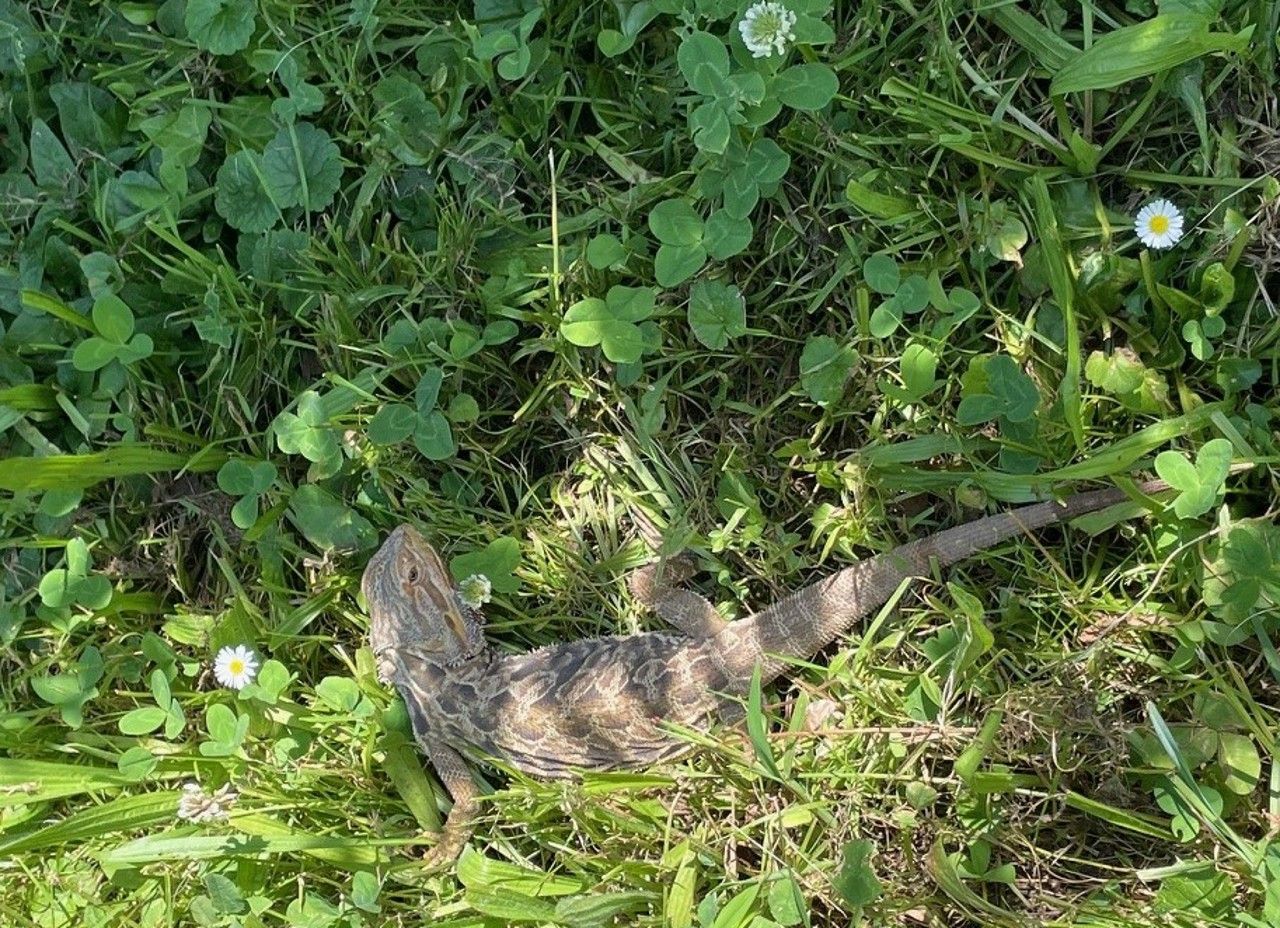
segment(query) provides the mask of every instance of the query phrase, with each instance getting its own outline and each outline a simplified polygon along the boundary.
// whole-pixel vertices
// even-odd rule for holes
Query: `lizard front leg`
[[[479,792],[461,755],[447,745],[436,743],[426,749],[427,756],[454,803],[439,837],[438,843],[424,855],[424,864],[430,869],[448,866],[459,856],[473,832],[477,813]]]
[[[694,571],[686,558],[678,557],[660,560],[633,571],[628,578],[629,589],[638,601],[685,634],[693,638],[709,638],[717,635],[728,625],[708,600],[693,591],[675,588],[674,584],[688,578]]]

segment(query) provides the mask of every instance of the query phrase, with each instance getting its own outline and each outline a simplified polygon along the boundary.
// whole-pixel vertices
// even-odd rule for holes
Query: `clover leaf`
[[[971,367],[973,378],[965,383],[965,395],[957,408],[956,419],[960,425],[975,425],[1001,418],[1013,424],[1030,420],[1039,404],[1040,397],[1034,381],[1024,373],[1013,359],[1005,354],[975,359]]]
[[[106,608],[112,596],[112,587],[108,578],[91,573],[92,562],[87,544],[81,538],[74,538],[67,542],[65,550],[66,567],[50,570],[42,577],[38,589],[43,605],[56,609],[78,606],[93,611]]]
[[[1161,479],[1180,492],[1171,505],[1174,511],[1180,518],[1196,518],[1213,507],[1229,473],[1233,447],[1226,438],[1211,439],[1200,448],[1193,463],[1184,455],[1175,451],[1165,451],[1156,456],[1155,468]]]
[[[815,111],[827,105],[835,96],[838,91],[838,79],[835,73],[829,66],[819,63],[809,63],[792,66],[777,74],[773,83],[773,90],[780,102],[794,109],[805,111]]]
[[[1208,360],[1214,354],[1214,348],[1211,340],[1220,336],[1225,332],[1226,326],[1225,320],[1222,316],[1208,315],[1201,319],[1193,319],[1186,322],[1182,328],[1182,336],[1190,346],[1193,356],[1202,361]]]
[[[295,491],[289,502],[289,513],[298,529],[312,544],[321,549],[360,550],[374,546],[377,542],[377,533],[370,522],[327,491],[315,484],[306,484]]]
[[[338,148],[325,131],[307,122],[300,122],[280,129],[264,149],[262,160],[263,177],[275,203],[282,208],[301,206],[310,211],[320,211],[331,203],[340,185],[342,170]]]
[[[740,253],[750,244],[754,231],[750,219],[734,217],[726,209],[719,209],[712,213],[705,224],[703,245],[710,256],[717,260],[724,260]]]
[[[1269,613],[1275,616],[1280,608],[1280,528],[1265,519],[1248,519],[1235,523],[1224,540],[1211,549],[1211,556],[1204,568],[1203,601],[1216,616],[1234,624],[1246,622],[1251,616]]]
[[[705,262],[707,254],[703,241],[705,231],[703,221],[688,199],[676,198],[660,202],[650,212],[648,222],[650,229],[661,244],[656,255],[654,265],[656,280],[664,287],[676,286],[695,274]]]
[[[108,291],[95,300],[92,311],[92,318],[98,334],[87,338],[78,345],[73,353],[72,364],[78,370],[89,372],[98,370],[115,360],[126,366],[148,357],[153,353],[154,345],[150,336],[143,334],[134,334],[134,317],[126,302]]]
[[[219,55],[231,54],[247,47],[255,27],[256,3],[252,0],[188,0],[185,12],[185,23],[188,34],[200,49]]]
[[[724,179],[722,192],[724,210],[732,217],[746,219],[764,193],[771,192],[774,187],[785,175],[790,166],[790,156],[772,139],[758,139],[748,149],[742,162],[730,169]]]
[[[719,282],[702,280],[695,283],[690,289],[688,316],[689,323],[697,340],[710,349],[717,350],[725,348],[731,339],[746,334],[745,302],[739,290]]]
[[[318,393],[309,389],[300,396],[297,405],[298,413],[282,412],[277,416],[274,425],[277,446],[283,453],[301,455],[316,465],[323,472],[331,473],[336,470],[341,458],[341,446],[337,433],[328,426],[328,418]]]
[[[845,385],[856,361],[856,355],[851,347],[839,343],[831,336],[817,336],[808,340],[801,354],[800,365],[801,383],[812,401],[821,405],[827,405],[840,399],[843,394]]]
[[[573,344],[585,347],[600,345],[607,359],[616,363],[628,363],[638,361],[644,352],[646,341],[637,323],[649,318],[655,310],[656,294],[652,288],[637,288],[615,285],[608,292],[605,299],[589,298],[574,303],[566,312],[560,328],[562,335]]]
[[[85,647],[74,668],[55,675],[45,675],[31,678],[31,687],[43,701],[57,707],[65,724],[72,729],[78,729],[83,723],[83,705],[98,695],[96,685],[104,676],[104,664],[100,651],[95,647],[90,645]]]
[[[520,544],[515,538],[501,537],[491,542],[483,549],[454,557],[450,563],[450,571],[456,581],[460,582],[473,575],[483,575],[489,580],[493,590],[505,593],[515,592],[521,583],[514,573],[520,561]]]
[[[219,488],[230,495],[242,497],[234,504],[231,514],[233,523],[241,529],[247,529],[255,523],[258,517],[260,496],[273,485],[278,472],[270,461],[249,461],[237,458],[229,460],[218,470],[217,479]]]

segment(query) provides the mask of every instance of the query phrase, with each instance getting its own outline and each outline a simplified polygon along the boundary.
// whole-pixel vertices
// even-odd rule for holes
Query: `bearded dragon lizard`
[[[632,594],[676,629],[579,640],[518,654],[500,654],[487,645],[480,616],[463,603],[439,555],[417,530],[406,524],[396,528],[370,560],[361,581],[371,620],[371,642],[381,677],[403,696],[418,744],[453,798],[453,808],[427,861],[432,867],[456,859],[471,834],[479,796],[465,759],[493,758],[535,777],[565,778],[582,771],[640,767],[672,758],[690,746],[670,726],[705,730],[716,722],[738,720],[757,665],[764,684],[781,674],[790,659],[811,657],[889,599],[903,582],[956,562],[1017,535],[1129,500],[1124,490],[1107,489],[1025,506],[951,528],[851,565],[739,621],[726,622],[700,594],[674,587],[661,561],[639,569],[629,577]],[[1168,488],[1160,480],[1139,485],[1144,494]]]

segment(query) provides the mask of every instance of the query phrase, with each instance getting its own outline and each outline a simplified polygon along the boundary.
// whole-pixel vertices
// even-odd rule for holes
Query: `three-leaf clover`
[[[999,418],[1015,424],[1031,420],[1040,401],[1040,396],[1033,380],[1006,354],[974,359],[964,383],[964,397],[957,408],[956,419],[959,424],[968,426],[981,424]]]
[[[1156,456],[1155,468],[1161,479],[1180,492],[1171,505],[1174,511],[1180,518],[1196,518],[1213,507],[1229,473],[1233,447],[1227,439],[1217,437],[1200,448],[1193,463],[1184,455],[1175,451],[1165,451]]]
[[[223,757],[235,754],[240,748],[247,736],[250,722],[250,715],[243,713],[238,714],[222,703],[215,703],[206,708],[205,721],[210,740],[201,742],[198,747],[199,753],[207,757]]]
[[[665,287],[676,286],[694,275],[705,263],[707,255],[704,239],[704,222],[689,200],[680,197],[659,202],[650,212],[648,222],[650,229],[661,244],[656,255],[654,264],[655,276],[659,284]]]
[[[901,323],[905,315],[919,313],[930,303],[930,284],[922,275],[913,274],[903,278],[896,261],[889,255],[877,254],[869,257],[864,263],[863,272],[866,282],[873,290],[886,298],[872,312],[869,325],[871,334],[878,338],[884,338],[893,333]]]
[[[331,472],[336,469],[341,457],[341,446],[338,436],[334,430],[328,427],[328,417],[319,394],[309,389],[300,396],[297,405],[297,413],[283,412],[278,415],[274,424],[277,445],[281,451],[287,454],[298,454],[317,465],[322,471]]]
[[[58,708],[65,724],[70,728],[77,729],[83,724],[83,705],[98,695],[96,685],[104,676],[104,663],[100,652],[95,646],[90,645],[85,647],[74,669],[53,675],[38,676],[31,679],[32,688],[42,700]]]
[[[638,361],[644,352],[647,340],[638,323],[647,319],[653,314],[656,304],[656,293],[652,288],[615,285],[608,292],[605,299],[587,298],[574,303],[566,312],[560,327],[561,334],[571,343],[584,347],[600,345],[607,359],[618,364]]]
[[[1213,355],[1214,351],[1212,340],[1222,335],[1226,329],[1226,321],[1221,315],[1208,315],[1200,319],[1193,319],[1185,322],[1181,330],[1183,338],[1188,342],[1193,356],[1202,361],[1208,360]]]
[[[172,696],[169,680],[164,670],[157,668],[150,675],[150,689],[156,705],[139,707],[123,715],[118,724],[122,734],[133,736],[148,734],[164,725],[164,737],[172,739],[181,733],[187,721],[179,700]]]
[[[99,610],[107,606],[112,596],[112,587],[108,578],[90,573],[91,560],[87,544],[82,539],[74,538],[67,542],[65,550],[66,567],[50,570],[42,578],[38,587],[42,602],[47,607],[59,609],[77,605],[89,610]]]
[[[238,528],[247,529],[258,519],[259,498],[275,482],[277,471],[274,465],[268,461],[250,461],[242,459],[233,459],[226,462],[220,469],[217,475],[218,486],[227,494],[241,497],[232,508],[232,521]]]
[[[765,95],[765,81],[761,74],[754,71],[731,72],[728,50],[722,40],[704,31],[694,31],[684,38],[677,52],[677,63],[690,88],[706,98],[690,111],[688,121],[694,144],[701,150],[714,155],[723,155],[731,141],[731,125],[744,123],[743,106],[754,106],[762,101]]]
[[[99,370],[115,360],[126,366],[148,357],[154,352],[153,340],[148,335],[134,332],[135,325],[133,313],[125,302],[113,294],[106,293],[95,300],[92,310],[92,319],[98,334],[87,338],[76,347],[72,357],[73,366],[78,370],[89,372]]]
[[[1275,615],[1280,608],[1280,529],[1268,520],[1250,519],[1235,523],[1223,542],[1219,543],[1205,569],[1203,592],[1205,604],[1220,618],[1233,623],[1244,623],[1251,617],[1269,612]]]
[[[296,490],[289,501],[289,513],[298,529],[312,544],[321,549],[360,550],[371,547],[377,543],[377,534],[371,523],[340,500],[316,484],[306,484]]]
[[[762,195],[772,191],[785,175],[790,166],[790,157],[774,140],[764,138],[754,141],[746,151],[742,162],[729,169],[723,180],[722,192],[724,209],[731,217],[742,218],[749,216]]]
[[[712,350],[724,349],[732,338],[747,334],[745,308],[745,300],[738,289],[716,281],[703,280],[694,283],[690,289],[688,320],[697,340]]]
[[[440,368],[432,366],[425,370],[415,390],[416,418],[413,436],[415,447],[430,460],[444,460],[455,454],[457,449],[450,424],[444,413],[436,408],[444,374]]]

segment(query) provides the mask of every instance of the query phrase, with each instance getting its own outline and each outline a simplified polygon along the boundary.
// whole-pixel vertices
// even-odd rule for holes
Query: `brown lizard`
[[[790,659],[809,658],[886,601],[906,579],[926,575],[1016,535],[1129,500],[1124,490],[1107,489],[1025,506],[948,529],[857,563],[788,596],[742,620],[726,622],[703,596],[671,586],[661,561],[634,572],[629,583],[636,598],[674,626],[676,631],[584,639],[507,656],[488,646],[479,614],[463,604],[439,554],[408,524],[396,528],[366,566],[361,585],[371,618],[371,642],[382,678],[402,694],[418,742],[455,802],[439,841],[426,858],[432,866],[454,860],[471,834],[478,794],[465,759],[493,758],[536,777],[563,778],[581,771],[639,767],[672,758],[690,746],[669,725],[705,730],[718,721],[738,720],[757,665],[764,683],[781,674]],[[1144,494],[1168,488],[1161,480],[1141,484]]]

